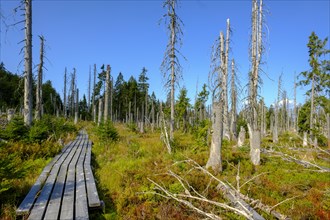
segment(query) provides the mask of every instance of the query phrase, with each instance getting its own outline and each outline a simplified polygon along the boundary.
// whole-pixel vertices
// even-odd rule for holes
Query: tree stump
[[[8,109],[7,112],[7,121],[10,122],[11,121],[13,117],[15,112],[14,109]]]
[[[245,141],[246,132],[244,127],[242,126],[240,127],[240,131],[239,133],[237,145],[238,147],[242,147]]]

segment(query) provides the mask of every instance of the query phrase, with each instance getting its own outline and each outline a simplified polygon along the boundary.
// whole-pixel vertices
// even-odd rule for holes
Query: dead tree
[[[90,104],[91,96],[90,98],[91,94],[91,66],[89,66],[89,72],[88,87],[88,99],[87,103],[88,107],[88,113],[90,110]]]
[[[70,104],[70,113],[71,117],[74,116],[75,108],[75,98],[76,82],[75,84],[76,76],[76,70],[77,69],[73,68],[73,73],[71,75],[71,89],[70,87],[71,91]]]
[[[110,65],[107,65],[106,77],[105,82],[105,93],[104,98],[105,96],[104,105],[104,122],[107,122],[108,121],[109,111],[109,102],[110,90],[109,92],[110,88],[110,73],[111,69]]]
[[[36,120],[40,120],[42,116],[41,113],[42,113],[41,108],[42,110],[42,87],[43,69],[43,65],[44,47],[44,38],[43,36],[39,36],[40,40],[41,40],[40,55],[40,63],[38,67],[38,74],[36,90],[36,103],[35,118]]]
[[[273,134],[273,142],[276,143],[278,142],[279,122],[279,105],[281,94],[282,75],[282,73],[279,77],[278,86],[278,94],[277,99],[275,103],[274,119]]]
[[[67,118],[67,93],[66,95],[67,90],[66,85],[67,87],[67,68],[65,68],[64,79],[64,85],[63,98],[64,102],[63,103],[63,107],[64,117]]]
[[[259,1],[259,7],[257,1],[257,0],[252,0],[252,24],[251,53],[251,59],[252,67],[250,75],[249,88],[249,101],[250,113],[248,126],[249,130],[250,144],[250,156],[251,160],[254,165],[260,165],[260,131],[258,125],[258,105],[257,101],[258,89],[259,71],[262,53],[263,53],[262,35],[263,15],[263,11],[262,7],[263,5],[262,0]]]
[[[222,86],[224,103],[223,104],[223,115],[224,113],[223,120],[223,137],[229,140],[230,140],[230,132],[229,123],[228,104],[228,58],[229,50],[230,30],[230,21],[231,20],[227,19],[226,42],[225,40],[225,53],[223,59],[224,68],[222,76],[223,77]]]
[[[209,158],[206,165],[206,168],[212,167],[213,171],[217,173],[222,171],[222,162],[221,153],[223,134],[223,116],[224,107],[223,109],[224,98],[224,94],[223,89],[226,82],[224,82],[225,77],[223,75],[225,70],[224,45],[224,37],[222,32],[220,32],[220,36],[213,47],[211,59],[211,71],[209,77],[209,86],[212,93],[212,135]]]
[[[293,119],[293,123],[294,131],[297,132],[298,132],[298,122],[297,111],[296,96],[296,89],[297,85],[296,80],[296,73],[294,76],[294,108]]]
[[[78,122],[79,105],[79,90],[77,87],[76,92],[76,96],[75,100],[76,98],[75,108],[74,123],[75,124],[79,123]]]
[[[93,120],[95,124],[96,122],[96,110],[95,95],[95,91],[96,75],[96,64],[94,64],[94,73],[93,88],[93,96],[92,100],[93,110]]]
[[[103,102],[101,96],[98,101],[99,101],[99,104],[98,111],[99,109],[98,114],[98,126],[102,123],[103,109]]]
[[[231,108],[230,115],[231,113],[230,120],[230,131],[232,138],[232,139],[236,140],[237,136],[236,128],[237,120],[237,94],[235,80],[236,75],[235,74],[235,62],[233,58],[231,65]]]
[[[24,0],[25,8],[25,60],[25,64],[24,85],[24,122],[26,126],[31,126],[32,120],[32,96],[32,43],[32,0]]]
[[[169,32],[169,39],[164,56],[163,63],[162,61],[161,67],[164,77],[168,78],[167,82],[165,86],[170,89],[170,104],[171,108],[170,121],[170,140],[173,141],[174,137],[174,132],[175,110],[175,84],[178,80],[181,74],[181,67],[178,56],[179,53],[178,48],[182,44],[181,39],[182,33],[181,27],[182,21],[178,16],[176,12],[177,0],[165,0],[163,7],[167,9],[167,13],[163,16],[170,20],[166,22]],[[170,75],[167,77],[167,73],[170,69]]]

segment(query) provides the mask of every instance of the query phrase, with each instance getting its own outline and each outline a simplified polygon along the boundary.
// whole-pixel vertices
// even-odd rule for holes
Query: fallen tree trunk
[[[314,164],[310,162],[304,160],[300,160],[294,157],[284,153],[272,150],[262,149],[262,152],[270,154],[274,154],[279,156],[284,160],[294,162],[303,166],[307,168],[309,168],[313,167],[319,169],[319,172],[330,172],[330,168],[325,167]]]

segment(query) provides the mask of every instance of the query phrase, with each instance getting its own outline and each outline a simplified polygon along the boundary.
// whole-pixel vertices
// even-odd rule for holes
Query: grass
[[[88,131],[94,143],[93,150],[95,173],[98,184],[101,199],[105,201],[106,207],[105,214],[95,214],[93,218],[102,219],[199,219],[203,217],[175,201],[153,194],[155,187],[148,179],[149,178],[168,189],[171,193],[181,193],[184,189],[176,179],[167,174],[170,169],[185,179],[199,192],[208,198],[217,201],[225,201],[220,193],[216,188],[217,184],[201,172],[191,171],[191,165],[177,162],[190,158],[202,165],[206,164],[209,152],[207,147],[199,146],[192,135],[179,132],[175,132],[175,138],[173,154],[169,155],[165,147],[160,140],[160,132],[142,134],[138,134],[122,124],[117,124],[116,127],[120,137],[118,141],[108,144],[99,140],[94,127],[90,124]],[[249,150],[247,146],[240,148],[234,148],[233,143],[227,142],[223,144],[223,172],[217,175],[219,179],[232,185],[237,186],[236,178],[238,165],[240,163],[240,185],[260,174],[257,178],[250,181],[241,188],[241,192],[270,206],[276,206],[275,210],[294,219],[330,219],[330,178],[329,173],[321,173],[312,171],[292,162],[285,161],[278,157],[271,157],[267,155],[261,155],[261,166],[253,166],[249,160]],[[198,204],[206,210],[211,210],[219,214],[225,219],[241,219],[236,215],[222,210],[216,209],[207,204]],[[315,154],[311,154],[309,159],[319,164],[327,165],[317,158]],[[268,214],[258,210],[267,219],[273,219]],[[303,157],[304,151],[294,153],[299,158]],[[264,147],[269,148],[272,143],[265,141]],[[295,139],[295,146],[299,145],[300,141]],[[282,142],[288,145],[288,141],[282,139]],[[289,149],[280,149],[283,151],[289,153]]]
[[[144,134],[140,134],[124,124],[114,124],[119,136],[117,141],[111,141],[100,134],[100,130],[93,123],[82,123],[78,127],[85,127],[94,144],[92,150],[92,164],[100,197],[105,203],[105,210],[103,214],[97,211],[91,213],[90,219],[199,219],[204,218],[185,206],[171,199],[165,198],[156,193],[161,193],[149,179],[159,184],[173,193],[183,193],[185,188],[172,176],[168,174],[170,170],[185,179],[194,189],[207,198],[219,202],[227,202],[217,188],[217,183],[204,173],[192,168],[191,164],[184,162],[188,157],[202,166],[206,164],[209,154],[209,148],[205,145],[205,141],[196,140],[194,135],[176,131],[172,155],[168,154],[166,148],[161,141],[159,131],[152,132],[148,131]],[[224,140],[222,152],[223,172],[215,176],[221,180],[235,187],[237,183],[237,174],[239,165],[239,178],[240,191],[252,198],[257,199],[281,213],[289,216],[293,219],[330,219],[330,174],[313,171],[295,163],[283,160],[279,157],[261,154],[261,166],[253,166],[249,160],[249,152],[248,141],[242,148],[235,148],[233,143]],[[58,149],[52,147],[55,143],[36,143],[28,145],[18,142],[0,145],[0,165],[1,183],[0,187],[1,219],[14,219],[16,206],[22,201],[41,171]],[[321,154],[302,148],[301,140],[294,138],[290,138],[291,134],[282,135],[278,144],[274,145],[267,136],[263,141],[262,148],[273,149],[329,168],[328,163],[318,157],[330,158],[325,153]],[[192,201],[196,206],[220,215],[224,219],[243,219],[235,214],[215,207],[209,204]],[[267,219],[274,219],[268,214],[258,210]],[[291,146],[299,150],[289,150]],[[110,134],[111,128],[105,131]]]

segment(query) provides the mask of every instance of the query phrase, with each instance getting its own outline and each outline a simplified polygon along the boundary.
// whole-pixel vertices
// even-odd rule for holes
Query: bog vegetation
[[[64,68],[64,83],[63,100],[50,81],[42,82],[43,60],[44,50],[40,50],[40,61],[37,80],[25,81],[33,74],[29,69],[29,49],[26,49],[25,78],[12,73],[1,63],[0,70],[0,218],[14,220],[16,208],[23,199],[44,167],[80,129],[85,128],[94,144],[92,162],[101,199],[105,202],[105,212],[94,212],[90,217],[94,219],[245,219],[252,219],[260,215],[260,219],[281,219],[287,216],[293,219],[330,219],[330,89],[330,63],[326,56],[330,51],[326,49],[327,39],[321,40],[314,31],[306,41],[309,55],[306,59],[310,65],[310,69],[294,77],[294,92],[297,86],[306,86],[308,99],[299,105],[294,94],[294,105],[289,103],[288,92],[282,86],[281,75],[278,80],[277,101],[268,107],[258,92],[264,47],[263,2],[252,0],[252,29],[250,54],[251,65],[247,94],[241,94],[248,104],[239,106],[243,101],[238,95],[237,73],[234,59],[229,51],[230,47],[230,22],[228,18],[226,34],[220,33],[213,46],[209,85],[203,84],[193,101],[187,97],[188,88],[181,88],[175,97],[176,83],[181,73],[179,50],[182,38],[181,21],[176,10],[177,0],[166,0],[164,6],[169,34],[162,66],[169,94],[167,100],[158,100],[154,92],[149,91],[148,70],[144,66],[136,79],[133,75],[127,81],[121,72],[115,78],[110,65],[90,68],[87,96],[80,97],[76,82],[79,75],[74,68],[71,73]],[[23,5],[26,11],[26,32],[30,24],[28,15],[32,13],[31,0],[26,0]],[[26,48],[31,46],[27,38]],[[45,39],[41,37],[41,45]]]

